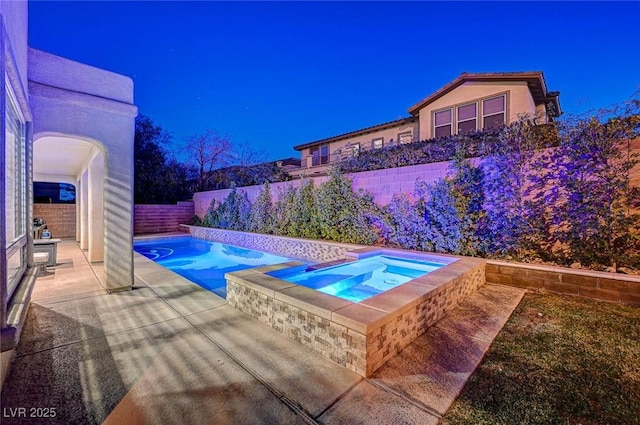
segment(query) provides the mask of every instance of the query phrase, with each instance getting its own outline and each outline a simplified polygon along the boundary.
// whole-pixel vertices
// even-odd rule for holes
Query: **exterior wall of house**
[[[303,176],[311,176],[315,174],[322,174],[326,173],[333,163],[340,159],[344,155],[348,156],[352,154],[352,146],[359,143],[362,150],[368,150],[373,148],[373,140],[383,138],[383,143],[385,147],[391,143],[397,143],[400,132],[401,133],[411,132],[413,142],[414,141],[420,140],[420,128],[417,120],[413,122],[397,126],[390,128],[354,136],[329,143],[329,164],[325,165],[312,166],[312,157],[310,153],[310,148],[301,149],[301,168],[290,172],[294,177]]]
[[[18,70],[19,79],[26,88],[27,76],[27,64],[28,16],[26,2],[8,1],[0,1],[0,14],[3,20],[7,38],[13,54],[13,60]]]
[[[89,261],[104,261],[106,290],[112,292],[131,288],[133,281],[133,149],[136,108],[133,104],[133,81],[129,78],[30,48],[29,53],[29,72],[30,102],[34,119],[33,135],[34,141],[57,143],[57,147],[65,149],[65,140],[83,141],[92,145],[91,153],[80,170],[75,170],[77,191],[88,196],[80,196],[80,246],[88,249]]]
[[[32,217],[31,212],[32,193],[31,164],[31,110],[28,103],[29,90],[27,76],[27,22],[28,10],[26,2],[0,1],[0,137],[2,147],[0,151],[0,161],[3,165],[3,176],[0,180],[0,210],[3,216],[0,222],[0,243],[2,251],[0,258],[0,389],[3,384],[21,334],[36,277],[36,269],[32,265],[33,243],[31,228]],[[6,175],[10,173],[16,178],[16,182],[24,183],[22,193],[14,199],[4,199],[8,191]],[[19,136],[8,128],[7,118],[13,114],[18,114],[21,122]],[[6,157],[9,144],[20,151],[16,158]],[[13,206],[6,205],[5,201],[14,202]]]
[[[433,112],[446,108],[460,105],[482,99],[505,93],[507,94],[506,110],[507,124],[518,119],[518,115],[525,114],[535,115],[538,111],[526,82],[511,82],[505,83],[483,82],[466,82],[419,111],[420,134],[423,139],[434,138],[434,130],[432,127],[432,118]],[[478,111],[478,125],[481,126],[481,111]],[[453,122],[455,128],[455,116]]]

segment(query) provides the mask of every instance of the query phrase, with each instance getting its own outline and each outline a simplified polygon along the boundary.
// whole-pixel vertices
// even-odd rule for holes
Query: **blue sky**
[[[291,2],[67,2],[33,1],[29,3],[29,46],[132,77],[135,85],[135,102],[140,111],[172,133],[176,147],[188,136],[198,134],[209,128],[231,134],[234,140],[267,151],[268,160],[298,155],[292,146],[407,116],[406,109],[463,73],[543,70],[549,90],[559,90],[563,111],[576,114],[624,102],[640,89],[640,2]]]

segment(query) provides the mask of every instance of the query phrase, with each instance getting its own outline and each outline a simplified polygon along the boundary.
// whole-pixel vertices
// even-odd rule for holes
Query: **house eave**
[[[419,111],[457,88],[467,82],[498,82],[502,81],[507,82],[522,81],[526,82],[536,105],[547,103],[549,95],[542,71],[526,71],[524,72],[481,73],[468,73],[464,72],[457,78],[414,105],[408,109],[409,114],[416,116]]]
[[[414,122],[419,118],[417,117],[411,116],[365,128],[335,136],[310,142],[295,146],[294,149],[298,151],[318,145],[329,143],[342,140],[383,130]]]

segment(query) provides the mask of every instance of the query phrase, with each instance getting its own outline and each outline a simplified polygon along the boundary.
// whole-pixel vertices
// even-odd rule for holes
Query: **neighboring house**
[[[28,5],[26,1],[0,1],[0,99],[2,148],[0,152],[2,167],[0,206],[3,216],[0,222],[0,241],[3,251],[0,261],[0,386],[3,382],[24,323],[36,277],[33,257],[34,249],[32,181],[74,184],[76,191],[77,240],[90,262],[104,265],[104,273],[100,280],[108,292],[131,289],[133,282],[133,149],[136,108],[133,104],[133,83],[130,78],[33,49],[28,47]]]
[[[293,148],[301,152],[301,169],[289,171],[295,177],[325,174],[333,162],[337,161],[345,155],[357,155],[361,149],[376,149],[385,146],[448,136],[461,133],[485,129],[509,124],[525,116],[531,118],[536,125],[552,121],[561,114],[559,102],[559,92],[548,92],[542,71],[529,72],[479,73],[463,73],[457,78],[408,109],[410,116],[405,118],[347,133],[299,145]]]

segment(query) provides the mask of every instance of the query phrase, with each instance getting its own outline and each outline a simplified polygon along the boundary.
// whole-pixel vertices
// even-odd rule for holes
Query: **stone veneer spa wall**
[[[479,288],[485,281],[485,261],[472,258],[459,258],[456,262],[361,302],[355,303],[281,280],[265,273],[279,269],[299,266],[298,261],[237,272],[227,274],[227,300],[229,304],[337,363],[365,377],[369,376],[441,318],[465,297]]]

